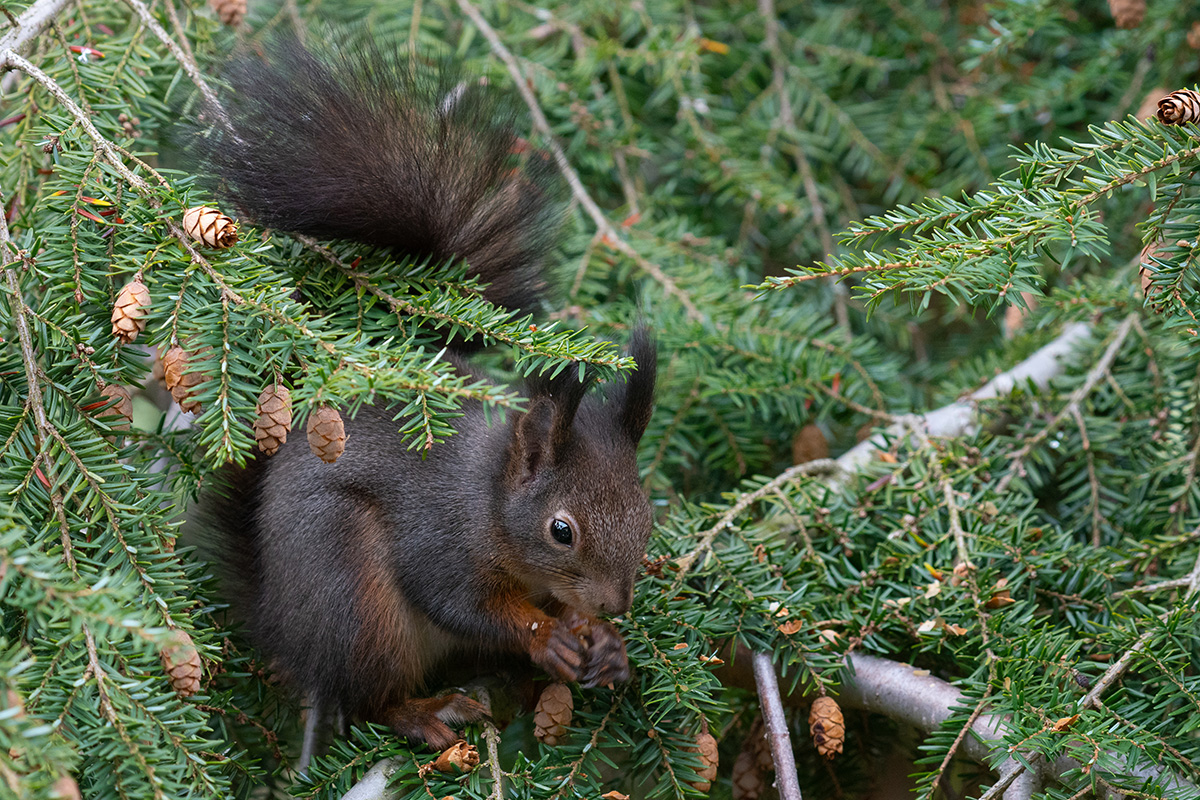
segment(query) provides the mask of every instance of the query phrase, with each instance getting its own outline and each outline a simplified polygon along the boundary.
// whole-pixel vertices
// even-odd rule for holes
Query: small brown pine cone
[[[132,343],[145,328],[147,321],[146,317],[150,303],[150,296],[147,288],[139,275],[124,286],[120,291],[114,304],[111,319],[111,334],[127,345]]]
[[[1131,29],[1140,26],[1146,12],[1146,0],[1108,0],[1109,7],[1118,28]]]
[[[828,443],[821,429],[815,424],[804,425],[795,435],[792,444],[793,464],[799,464],[829,457],[830,452]]]
[[[554,683],[547,686],[541,693],[537,702],[534,718],[534,732],[537,739],[550,746],[556,746],[565,734],[572,720],[573,708],[573,697],[569,687],[561,683]]]
[[[1196,21],[1192,25],[1187,34],[1186,41],[1189,47],[1196,50],[1200,50],[1200,21]]]
[[[195,387],[204,382],[204,374],[197,372],[188,372],[189,360],[193,357],[179,345],[173,345],[163,356],[164,382],[183,411],[199,414],[203,409],[196,397]]]
[[[461,773],[470,771],[477,767],[480,760],[477,748],[463,741],[459,741],[443,752],[433,764],[435,770],[445,773]]]
[[[1158,266],[1152,259],[1157,255],[1158,251],[1165,247],[1165,242],[1156,241],[1148,244],[1143,248],[1139,257],[1139,274],[1141,287],[1145,297],[1149,298],[1154,292],[1152,284],[1152,277],[1158,270]]]
[[[221,249],[233,246],[238,240],[238,228],[233,219],[210,207],[199,206],[186,209],[183,219],[183,229],[193,238],[212,248]]]
[[[5,701],[5,709],[15,711],[11,716],[15,719],[25,719],[25,713],[23,700],[20,694],[11,689],[6,689],[4,693]]]
[[[174,629],[170,635],[160,654],[164,670],[167,674],[172,687],[180,697],[188,697],[197,693],[200,689],[202,670],[200,656],[189,635],[184,630]]]
[[[696,747],[687,749],[698,754],[701,765],[701,769],[697,771],[701,780],[690,783],[693,787],[702,792],[707,792],[711,788],[711,784],[717,775],[719,760],[717,739],[706,731],[699,734],[696,739]]]
[[[289,390],[282,385],[276,384],[263,390],[259,397],[255,408],[257,417],[254,423],[254,432],[258,448],[267,455],[273,455],[286,440],[293,421],[291,400]]]
[[[810,731],[819,754],[825,758],[830,760],[842,752],[845,736],[845,730],[843,714],[836,701],[828,697],[819,697],[814,702],[811,709],[809,719]]]
[[[209,0],[209,6],[217,15],[223,24],[232,27],[238,26],[242,21],[247,11],[247,0]]]
[[[307,427],[307,437],[312,453],[327,463],[334,463],[344,451],[346,437],[343,422],[338,411],[330,406],[319,406],[313,410],[309,417]]]
[[[762,794],[765,788],[765,778],[758,765],[754,752],[744,749],[736,756],[732,769],[731,779],[733,800],[757,800]]]
[[[49,797],[58,800],[82,800],[82,796],[79,788],[75,780],[68,775],[63,775],[54,782],[49,791]]]
[[[1200,120],[1200,92],[1189,89],[1183,89],[1172,92],[1158,101],[1157,116],[1160,122],[1167,125],[1179,125]]]
[[[116,384],[107,384],[101,391],[103,397],[117,400],[117,404],[103,412],[106,416],[118,416],[124,421],[114,421],[109,424],[115,430],[128,430],[132,421],[132,415],[133,411],[131,394],[126,387]]]

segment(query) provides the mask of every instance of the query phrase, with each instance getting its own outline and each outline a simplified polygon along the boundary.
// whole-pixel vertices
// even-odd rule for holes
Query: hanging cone
[[[1164,241],[1157,241],[1147,244],[1143,249],[1139,257],[1139,272],[1140,284],[1145,298],[1151,297],[1154,292],[1152,284],[1152,276],[1158,271],[1158,266],[1152,259],[1156,256],[1158,251],[1166,246]]]
[[[186,209],[183,219],[183,228],[191,237],[212,248],[223,249],[233,246],[238,241],[238,228],[233,219],[210,207],[199,206]]]
[[[204,382],[204,376],[198,372],[188,372],[189,359],[195,357],[178,345],[173,345],[162,357],[165,384],[182,410],[196,414],[201,413],[202,407],[196,396],[195,387]]]
[[[108,384],[102,388],[101,393],[105,398],[116,399],[117,404],[103,412],[107,416],[119,416],[123,421],[114,421],[109,423],[113,429],[125,431],[129,429],[132,422],[132,415],[133,411],[131,394],[126,387],[116,384]]]
[[[55,800],[82,800],[82,796],[79,788],[75,780],[68,775],[63,775],[54,782],[49,791],[49,797]]]
[[[287,435],[291,429],[293,420],[290,394],[287,388],[278,383],[263,390],[256,404],[257,417],[254,424],[254,432],[258,448],[267,455],[273,455],[287,439]]]
[[[160,653],[164,670],[167,674],[172,687],[180,697],[188,697],[197,693],[200,689],[202,670],[200,656],[189,635],[184,630],[174,629],[170,635],[167,643]]]
[[[224,25],[235,27],[241,23],[247,12],[247,0],[209,0],[209,6],[217,15]]]
[[[800,464],[815,460],[828,458],[830,453],[828,442],[818,425],[810,423],[802,427],[793,438],[792,444],[793,464]]]
[[[1137,28],[1141,24],[1146,12],[1146,0],[1108,0],[1110,10],[1118,28],[1127,29]]]
[[[111,334],[125,344],[131,344],[145,328],[147,321],[146,317],[150,303],[150,296],[147,288],[139,275],[124,286],[120,291],[114,304],[111,319]]]
[[[337,410],[328,406],[319,406],[313,410],[308,419],[307,436],[312,453],[327,463],[335,463],[344,450],[346,437],[343,422]]]
[[[696,747],[687,749],[698,754],[702,766],[697,772],[701,780],[689,784],[699,791],[708,792],[711,787],[711,783],[717,775],[719,760],[717,740],[705,730],[696,737]]]
[[[819,754],[825,758],[830,760],[843,751],[845,735],[844,719],[841,710],[836,701],[828,697],[819,697],[814,702],[811,709],[809,719],[810,731]]]
[[[732,767],[732,795],[735,800],[757,800],[766,789],[766,774],[774,770],[774,765],[768,741],[765,735],[765,727],[761,715],[753,724]]]
[[[573,711],[573,699],[570,688],[561,683],[554,683],[547,686],[540,694],[535,711],[534,720],[534,732],[537,739],[550,746],[556,746],[567,730],[571,723]]]

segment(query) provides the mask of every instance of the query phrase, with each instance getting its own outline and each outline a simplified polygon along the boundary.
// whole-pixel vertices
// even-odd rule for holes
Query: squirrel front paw
[[[586,648],[582,674],[578,680],[585,687],[606,686],[627,680],[630,674],[624,641],[617,629],[610,623],[582,615],[572,611],[561,620],[584,644]]]
[[[546,620],[533,623],[534,627],[532,639],[528,651],[532,661],[552,676],[564,682],[576,682],[580,679],[586,648],[585,642],[571,630],[571,626],[557,619],[551,618]]]
[[[624,641],[620,634],[611,623],[595,620],[590,623],[588,632],[585,637],[587,642],[586,667],[580,682],[584,687],[606,686],[628,680],[630,673]]]

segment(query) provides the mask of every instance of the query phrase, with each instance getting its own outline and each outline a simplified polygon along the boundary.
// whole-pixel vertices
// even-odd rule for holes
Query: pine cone
[[[765,780],[753,752],[744,749],[736,756],[732,769],[732,794],[733,800],[757,800],[762,794],[765,788]]]
[[[150,303],[150,296],[147,288],[139,275],[124,286],[120,291],[114,304],[111,319],[112,326],[111,331],[113,336],[126,344],[132,343],[145,328],[147,321],[146,317]]]
[[[329,406],[319,406],[313,410],[309,417],[307,427],[307,437],[312,453],[327,463],[334,463],[344,451],[346,437],[343,422],[337,410]]]
[[[162,357],[165,384],[182,410],[196,414],[201,413],[202,407],[196,396],[195,388],[205,380],[203,374],[198,372],[188,372],[189,359],[193,357],[179,345],[173,345]]]
[[[75,780],[68,775],[63,775],[54,782],[50,789],[49,797],[58,800],[82,800],[82,796],[79,788]]]
[[[438,756],[432,767],[436,770],[445,773],[457,773],[468,772],[478,766],[480,760],[477,748],[460,740]]]
[[[701,780],[690,783],[693,787],[702,792],[708,792],[717,774],[719,761],[718,746],[716,739],[706,731],[699,734],[696,739],[696,747],[687,749],[698,754],[702,767],[697,772]]]
[[[792,444],[793,464],[799,464],[820,459],[828,458],[830,453],[828,443],[821,429],[815,424],[804,425],[795,435]]]
[[[209,6],[217,15],[223,24],[232,27],[238,26],[242,21],[247,11],[247,0],[209,0]]]
[[[113,429],[125,431],[129,429],[132,422],[132,415],[133,411],[131,394],[127,388],[118,384],[108,384],[101,389],[101,393],[105,398],[116,399],[118,403],[104,412],[106,416],[118,416],[124,421],[113,421],[109,423]]]
[[[195,694],[199,691],[202,672],[200,656],[189,635],[183,630],[175,629],[171,633],[161,653],[163,667],[169,678],[171,685],[178,695],[185,698]]]
[[[1151,260],[1156,256],[1158,251],[1165,247],[1165,241],[1156,241],[1148,244],[1143,249],[1139,257],[1139,274],[1141,287],[1144,295],[1147,299],[1156,291],[1152,285],[1152,276],[1158,271],[1158,265]]]
[[[1146,0],[1108,0],[1109,7],[1118,28],[1125,29],[1137,28],[1141,24],[1146,12]]]
[[[1200,21],[1196,21],[1192,25],[1187,34],[1186,41],[1189,47],[1196,50],[1200,50]]]
[[[845,728],[843,715],[836,701],[828,697],[819,697],[814,702],[811,709],[809,719],[810,731],[819,754],[829,760],[842,752],[845,736]]]
[[[553,683],[544,688],[538,699],[534,715],[535,735],[537,739],[550,746],[556,746],[565,734],[572,720],[573,706],[573,697],[569,687],[561,683]]]
[[[1200,93],[1190,89],[1182,89],[1172,92],[1158,102],[1157,116],[1160,122],[1167,125],[1179,125],[1200,120]]]
[[[25,713],[23,700],[20,694],[11,689],[6,689],[4,692],[6,710],[14,711],[12,718],[20,720],[25,718]]]
[[[186,209],[183,219],[183,229],[193,238],[212,248],[223,249],[233,246],[238,240],[238,228],[233,219],[210,207],[199,206]]]
[[[273,455],[286,440],[293,421],[291,400],[289,390],[282,385],[276,384],[263,390],[258,399],[255,410],[257,415],[254,425],[255,438],[259,449],[268,456]]]

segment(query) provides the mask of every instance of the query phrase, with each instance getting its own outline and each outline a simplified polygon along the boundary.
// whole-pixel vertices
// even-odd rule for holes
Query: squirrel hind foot
[[[412,740],[424,741],[438,751],[447,749],[462,738],[449,726],[476,722],[489,717],[488,709],[480,703],[462,694],[450,694],[433,698],[410,698],[402,703],[388,708],[380,717],[380,721],[392,728],[395,732]]]

